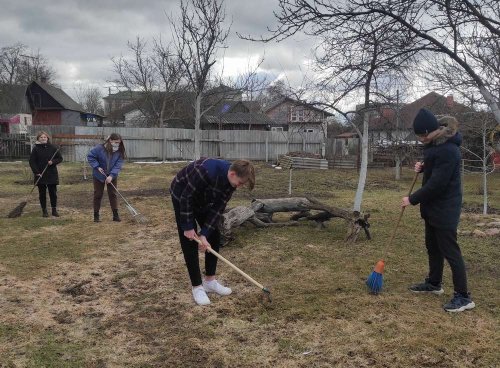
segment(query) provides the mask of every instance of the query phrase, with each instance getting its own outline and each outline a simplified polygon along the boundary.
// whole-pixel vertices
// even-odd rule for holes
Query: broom
[[[10,218],[16,218],[21,216],[26,205],[30,197],[38,183],[47,169],[49,165],[48,162],[47,164],[32,188],[31,189],[25,200],[23,201],[11,211],[9,213],[7,217]],[[60,149],[60,147],[57,149],[49,160],[50,161],[52,161],[55,156]]]
[[[374,269],[366,280],[366,284],[369,289],[371,293],[376,294],[380,293],[382,289],[383,285],[383,274],[385,266],[385,262],[382,258],[375,265]],[[389,241],[385,246],[384,249],[386,249],[391,246],[404,212],[405,208],[406,207],[402,207],[400,214]],[[419,172],[416,172],[412,183],[407,196],[410,196],[418,177]]]

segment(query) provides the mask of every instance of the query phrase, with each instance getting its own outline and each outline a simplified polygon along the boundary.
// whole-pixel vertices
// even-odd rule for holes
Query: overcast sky
[[[179,13],[179,0],[84,0],[28,0],[22,1],[0,0],[0,47],[20,42],[35,50],[39,49],[56,71],[56,82],[69,94],[74,97],[75,84],[97,85],[107,92],[108,81],[113,78],[111,57],[127,53],[127,41],[132,40],[139,36],[148,40],[161,35],[164,40],[169,39],[171,31],[167,15]],[[224,70],[226,74],[233,74],[247,69],[248,60],[257,60],[263,56],[262,72],[270,74],[274,78],[286,78],[293,84],[300,83],[303,73],[307,72],[307,60],[310,56],[311,40],[304,36],[294,38],[285,42],[264,44],[242,40],[237,37],[236,33],[258,36],[267,32],[267,27],[275,24],[273,12],[277,6],[277,0],[226,0],[226,10],[228,23],[232,21],[231,32],[224,58]]]

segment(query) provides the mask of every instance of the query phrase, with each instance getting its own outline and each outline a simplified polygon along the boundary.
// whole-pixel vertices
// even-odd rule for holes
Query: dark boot
[[[94,222],[100,222],[99,213],[100,212],[94,212]]]
[[[45,217],[49,217],[48,213],[46,208],[42,208],[42,216]]]
[[[56,217],[60,217],[60,216],[57,211],[56,207],[52,207],[52,216]]]
[[[118,209],[114,209],[112,210],[113,212],[113,221],[120,222],[121,220],[118,213]]]

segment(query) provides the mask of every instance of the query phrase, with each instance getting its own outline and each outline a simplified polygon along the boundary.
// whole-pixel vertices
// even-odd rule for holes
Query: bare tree
[[[387,37],[408,37],[416,41],[406,45],[402,51],[413,51],[426,54],[428,58],[440,54],[449,60],[468,76],[493,113],[497,122],[500,123],[499,101],[482,71],[476,64],[469,62],[474,54],[469,45],[476,42],[477,47],[482,48],[485,39],[497,42],[500,36],[500,8],[497,0],[483,0],[479,2],[467,0],[357,0],[333,2],[328,0],[279,0],[280,12],[276,14],[279,24],[271,36],[263,40],[281,40],[300,31],[316,34],[322,34],[333,31],[338,31],[348,24],[357,25],[369,16],[373,22],[387,23],[394,22],[399,26],[388,30]],[[369,42],[371,35],[365,31],[362,36]],[[475,56],[484,55],[482,51]]]
[[[183,78],[182,68],[180,61],[172,50],[170,45],[164,45],[160,37],[154,40],[151,50],[145,40],[138,37],[134,42],[128,42],[128,49],[131,55],[112,58],[115,76],[113,82],[130,93],[140,92],[141,96],[133,105],[141,112],[143,124],[149,126],[161,126],[168,117],[166,115],[167,105],[174,105],[178,97],[177,93],[182,90],[181,85]],[[169,113],[174,114],[175,109],[170,108]]]
[[[491,115],[484,112],[467,112],[458,117],[462,126],[462,130],[466,133],[468,138],[462,146],[464,152],[464,156],[472,157],[475,161],[480,163],[480,171],[482,175],[483,205],[483,214],[487,215],[488,209],[488,175],[494,171],[493,165],[489,168],[488,163],[490,158],[495,151],[489,140],[490,135],[495,128],[496,123],[494,119]],[[467,164],[463,164],[463,170],[475,172],[475,165]]]
[[[366,180],[368,163],[369,117],[371,113],[380,103],[385,102],[390,98],[387,93],[387,81],[388,75],[398,75],[403,78],[409,67],[414,60],[415,51],[407,51],[407,46],[414,43],[414,39],[406,34],[395,32],[402,27],[396,22],[392,21],[384,22],[369,13],[353,22],[340,22],[326,29],[316,24],[312,25],[311,34],[319,37],[320,42],[316,49],[316,56],[314,65],[317,77],[311,87],[318,94],[310,104],[331,109],[341,114],[352,126],[356,131],[361,141],[361,161],[358,185],[354,201],[353,210],[360,213],[363,194]],[[347,98],[356,98],[363,95],[364,107],[358,111],[350,112],[343,111],[338,104]],[[356,121],[361,121],[361,126],[356,125]]]
[[[79,104],[85,109],[85,111],[93,114],[104,115],[102,99],[102,94],[101,90],[97,87],[89,86],[84,86],[79,84],[75,86],[76,99]]]
[[[229,34],[230,26],[225,29],[224,24],[226,16],[223,0],[194,0],[188,1],[180,0],[181,15],[178,23],[171,19],[175,40],[177,54],[183,66],[190,89],[195,93],[194,109],[195,113],[195,138],[194,159],[200,158],[201,153],[200,124],[202,115],[210,108],[202,109],[202,102],[212,84],[216,86],[213,68],[215,64],[218,51],[226,47],[226,42]]]
[[[13,84],[28,84],[33,81],[43,81],[47,83],[52,83],[55,76],[55,71],[49,64],[46,58],[37,50],[36,52],[29,50],[27,46],[21,43],[17,43],[13,45],[2,47],[0,50],[0,83]]]

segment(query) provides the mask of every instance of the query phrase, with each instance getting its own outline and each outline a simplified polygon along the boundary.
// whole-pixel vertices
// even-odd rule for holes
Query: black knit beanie
[[[428,110],[423,108],[424,109],[420,109],[414,120],[413,125],[414,131],[416,135],[422,135],[427,134],[438,129],[439,128],[439,124],[436,118],[433,113]]]

